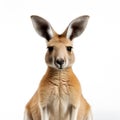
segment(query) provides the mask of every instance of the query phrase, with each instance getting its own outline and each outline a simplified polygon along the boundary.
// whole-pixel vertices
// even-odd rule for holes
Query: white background
[[[0,3],[0,120],[23,120],[24,107],[25,105],[34,93],[37,88],[40,81],[46,70],[46,65],[44,61],[44,55],[46,51],[46,45],[45,40],[37,35],[33,28],[31,21],[30,16],[35,14],[43,17],[49,21],[55,30],[59,33],[63,32],[71,20],[81,15],[89,15],[90,17],[87,28],[83,34],[78,38],[74,40],[74,50],[76,57],[76,61],[73,67],[75,73],[79,79],[81,83],[84,96],[91,105],[93,112],[94,120],[120,120],[120,5],[119,0],[57,0],[1,0]]]

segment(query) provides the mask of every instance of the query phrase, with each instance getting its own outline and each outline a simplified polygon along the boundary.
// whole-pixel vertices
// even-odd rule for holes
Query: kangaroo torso
[[[49,112],[50,110],[51,116],[56,116],[60,118],[67,117],[70,115],[70,107],[75,104],[75,100],[81,99],[80,98],[81,93],[80,91],[80,87],[79,83],[77,79],[73,73],[71,69],[59,70],[58,71],[54,69],[52,70],[48,70],[48,72],[44,77],[40,85],[40,89],[39,90],[41,94],[40,97],[41,98],[45,97],[43,98],[47,101],[43,101],[43,104],[46,106],[45,104],[47,103],[48,108]],[[44,87],[44,83],[45,85],[47,84],[46,88]],[[44,92],[48,94],[45,95],[43,94]],[[74,97],[75,99],[72,98]],[[52,115],[53,114],[55,115]]]
[[[57,70],[49,68],[48,68],[47,72],[44,76],[40,83],[40,85],[36,93],[28,104],[27,107],[29,107],[36,107],[37,105],[42,104],[43,107],[45,107],[47,106],[48,113],[50,117],[50,120],[68,120],[70,119],[70,115],[72,106],[76,107],[76,106],[80,104],[80,99],[82,95],[81,94],[81,90],[79,82],[73,72],[71,68],[63,70]],[[37,110],[35,114],[41,114],[39,110],[41,109],[38,106],[38,111]],[[39,99],[35,99],[35,97],[38,97],[39,95]],[[34,104],[34,106],[31,106],[31,104]],[[35,116],[34,114],[33,116]],[[33,102],[35,103],[32,103]]]

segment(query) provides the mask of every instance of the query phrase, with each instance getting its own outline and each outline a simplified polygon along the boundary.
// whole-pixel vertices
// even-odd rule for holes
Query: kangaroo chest
[[[59,117],[59,118],[64,119],[62,118],[66,119],[65,118],[67,119],[69,117],[70,103],[70,85],[68,76],[64,75],[64,73],[59,73],[58,75],[53,77],[53,79],[49,81],[49,85],[51,86],[51,91],[49,99],[48,107],[48,111],[50,111],[51,118],[54,114],[58,120],[58,115]]]
[[[52,80],[49,80],[49,84],[51,89],[51,93],[49,94],[51,94],[50,98],[50,102],[54,102],[52,101],[56,102],[55,101],[59,103],[60,104],[62,104],[64,102],[69,102],[70,92],[70,85],[68,77],[63,76],[65,75],[60,74],[60,75],[56,77],[54,76]]]
[[[63,71],[50,70],[48,69],[47,73],[46,73],[41,82],[40,87],[40,92],[39,90],[40,96],[40,103],[43,108],[46,107],[49,115],[50,120],[69,120],[72,107],[74,106],[72,105],[76,106],[77,102],[75,102],[79,100],[80,91],[80,87],[78,82],[76,78],[71,69],[61,70]]]

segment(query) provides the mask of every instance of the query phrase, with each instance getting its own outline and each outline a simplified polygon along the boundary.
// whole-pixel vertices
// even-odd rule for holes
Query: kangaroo
[[[90,106],[84,98],[81,91],[81,87],[79,81],[75,75],[72,69],[72,66],[75,60],[74,54],[73,51],[73,40],[74,38],[79,36],[84,30],[87,24],[89,17],[88,15],[81,16],[73,20],[62,34],[57,34],[52,27],[48,21],[41,17],[34,15],[30,17],[32,20],[33,26],[38,34],[46,39],[47,43],[47,49],[48,49],[46,54],[45,59],[47,66],[47,70],[41,81],[37,90],[33,96],[27,104],[25,108],[24,119],[25,120],[92,120],[92,117],[91,110]]]

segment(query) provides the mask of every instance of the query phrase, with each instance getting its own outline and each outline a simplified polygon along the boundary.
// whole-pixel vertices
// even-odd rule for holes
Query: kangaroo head
[[[33,15],[32,17],[31,15],[32,22],[34,27],[38,34],[46,39],[47,43],[47,47],[48,49],[45,58],[45,60],[48,66],[51,67],[58,69],[62,69],[66,68],[71,67],[74,62],[75,58],[74,59],[74,54],[72,49],[73,47],[73,40],[74,38],[79,36],[84,30],[87,24],[89,16],[85,15],[86,16],[81,16],[75,19],[70,23],[65,31],[60,35],[56,33],[52,27],[49,22],[42,18],[38,16]]]

